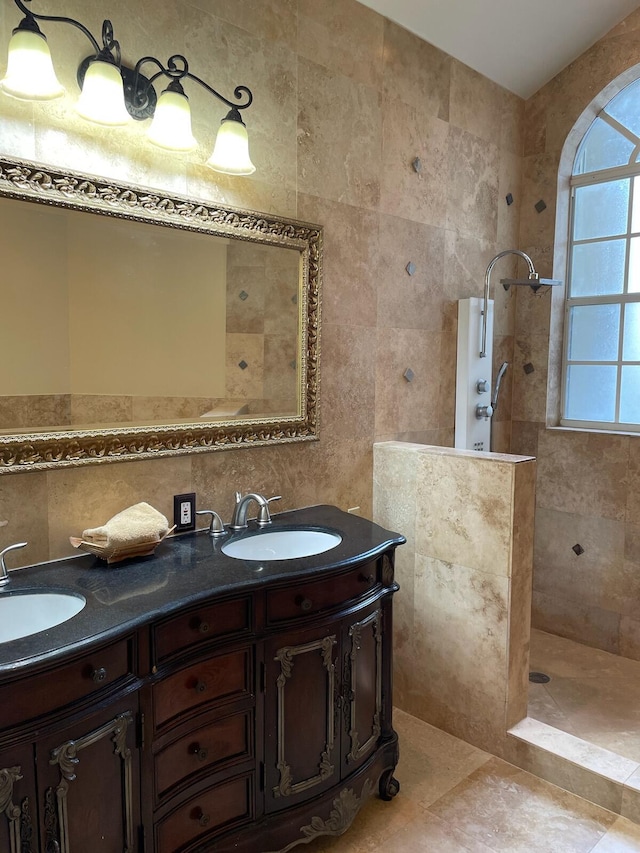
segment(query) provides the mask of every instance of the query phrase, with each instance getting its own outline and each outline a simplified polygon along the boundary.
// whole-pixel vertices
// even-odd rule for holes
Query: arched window
[[[575,427],[640,431],[640,80],[636,80],[617,94],[592,122],[577,151],[571,177],[571,202],[563,372],[562,425]]]

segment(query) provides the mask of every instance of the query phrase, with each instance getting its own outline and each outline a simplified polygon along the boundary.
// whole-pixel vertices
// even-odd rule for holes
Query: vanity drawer
[[[155,626],[153,630],[154,660],[158,663],[186,649],[195,648],[218,637],[224,636],[226,640],[251,629],[251,597],[246,597],[224,602],[207,602],[200,607],[179,615]]]
[[[272,624],[334,608],[345,602],[363,595],[377,584],[377,566],[375,560],[367,564],[344,574],[283,589],[267,592],[267,622]]]
[[[186,781],[214,773],[236,762],[253,757],[253,711],[246,711],[213,721],[193,729],[186,735],[169,744],[158,753],[155,759],[157,795],[159,799],[171,794],[175,787]]]
[[[182,714],[199,709],[211,704],[245,698],[251,695],[252,669],[250,650],[248,648],[211,657],[169,675],[153,687],[153,697],[155,726],[158,729],[173,721]]]
[[[132,637],[104,647],[78,658],[72,662],[0,687],[0,726],[7,727],[55,711],[92,694],[120,680],[134,675],[134,641]]]
[[[169,814],[156,825],[156,843],[153,849],[159,853],[175,853],[193,845],[198,841],[203,845],[207,836],[225,828],[229,828],[253,817],[253,774],[246,774],[211,788],[200,793]],[[216,850],[214,846],[198,849],[207,849]]]

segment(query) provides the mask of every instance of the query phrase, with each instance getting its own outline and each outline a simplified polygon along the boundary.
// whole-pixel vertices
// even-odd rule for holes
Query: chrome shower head
[[[560,280],[542,279],[536,271],[532,260],[525,252],[515,249],[508,249],[499,253],[490,261],[485,273],[482,318],[481,345],[479,357],[483,358],[487,356],[486,344],[488,307],[491,273],[497,261],[504,257],[512,254],[521,257],[527,264],[529,272],[527,279],[503,279],[502,283],[506,290],[512,285],[526,285],[531,287],[534,292],[542,286],[550,286],[561,284]]]
[[[530,286],[535,293],[541,286],[554,286],[561,285],[562,281],[553,279],[541,278],[537,273],[533,273],[526,278],[501,279],[501,283],[506,292],[509,290],[510,286]]]

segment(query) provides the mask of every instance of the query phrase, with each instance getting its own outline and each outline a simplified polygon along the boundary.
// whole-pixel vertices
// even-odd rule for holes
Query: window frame
[[[570,179],[570,206],[568,227],[566,288],[564,303],[564,332],[563,336],[559,426],[563,427],[602,432],[640,433],[640,422],[620,421],[620,404],[623,366],[640,366],[640,360],[623,360],[625,311],[628,304],[640,304],[640,291],[633,293],[628,291],[631,244],[634,237],[640,239],[640,230],[632,232],[634,198],[640,191],[640,139],[606,113],[606,106],[593,120],[584,134],[576,152],[574,163],[575,170],[582,145],[597,118],[603,119],[634,142],[635,146],[629,162],[625,165],[585,173],[573,174]],[[629,180],[629,195],[625,233],[575,240],[576,191],[581,187],[610,183],[623,179]],[[574,251],[575,246],[606,242],[623,238],[625,245],[624,278],[622,293],[591,296],[571,296]],[[569,359],[571,309],[577,305],[620,305],[620,321],[618,335],[617,361]],[[616,372],[615,409],[613,421],[575,419],[567,417],[567,388],[568,368],[575,364],[591,364],[615,366]]]

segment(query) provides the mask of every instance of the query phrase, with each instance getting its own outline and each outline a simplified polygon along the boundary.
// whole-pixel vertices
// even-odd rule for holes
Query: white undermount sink
[[[84,608],[86,600],[83,596],[61,592],[19,591],[0,591],[0,643],[22,638],[48,629],[69,620]]]
[[[221,549],[224,554],[238,559],[262,561],[273,561],[294,559],[321,554],[337,546],[342,541],[342,537],[336,533],[316,529],[299,528],[291,530],[271,530],[248,535],[225,543]]]

